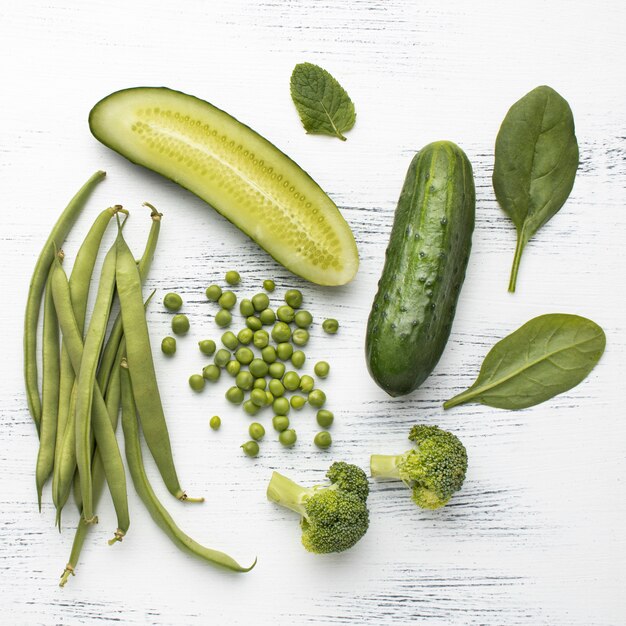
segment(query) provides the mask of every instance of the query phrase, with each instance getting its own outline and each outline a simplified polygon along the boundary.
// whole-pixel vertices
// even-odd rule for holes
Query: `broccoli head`
[[[365,534],[369,525],[369,515],[366,503],[369,492],[369,485],[365,472],[356,466],[341,462],[334,462],[326,474],[331,484],[305,488],[277,472],[273,474],[267,490],[268,499],[301,514],[302,542],[307,551],[320,554],[343,551],[355,545]]]
[[[415,443],[415,447],[400,455],[371,455],[371,477],[402,480],[413,492],[413,500],[420,508],[435,509],[445,506],[455,492],[461,489],[465,478],[467,467],[467,452],[460,440],[451,433],[440,429],[436,426],[416,425],[411,429],[408,439]]]

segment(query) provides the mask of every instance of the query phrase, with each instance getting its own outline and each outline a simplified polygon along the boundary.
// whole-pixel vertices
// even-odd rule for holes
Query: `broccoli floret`
[[[369,492],[369,485],[365,472],[356,466],[341,462],[331,464],[326,476],[332,484],[305,488],[277,472],[273,474],[267,490],[268,499],[301,514],[302,542],[307,551],[320,554],[343,551],[355,545],[365,534],[369,525],[369,515],[366,503]]]
[[[436,426],[416,425],[411,430],[408,438],[415,443],[415,448],[400,455],[371,455],[371,477],[397,479],[401,480],[413,491],[412,499],[420,508],[435,509],[445,506],[455,492],[461,489],[465,478],[467,467],[467,452],[460,440],[451,433],[440,429]]]

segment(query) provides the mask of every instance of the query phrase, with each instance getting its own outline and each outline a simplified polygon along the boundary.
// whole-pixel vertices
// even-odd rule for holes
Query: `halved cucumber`
[[[198,195],[253,239],[289,270],[315,283],[323,285],[341,285],[351,281],[358,268],[358,254],[353,234],[334,203],[305,171],[267,140],[223,111],[198,98],[165,88],[140,87],[118,91],[108,96],[95,105],[89,116],[90,130],[96,138],[131,161],[158,172]]]

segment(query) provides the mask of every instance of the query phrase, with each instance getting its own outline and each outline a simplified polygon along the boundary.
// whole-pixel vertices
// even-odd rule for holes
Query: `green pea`
[[[285,389],[282,383],[277,379],[271,379],[268,386],[269,390],[275,397],[279,397],[284,395]]]
[[[317,411],[316,419],[318,424],[323,428],[329,428],[332,424],[334,420],[334,414],[330,411],[322,409]]]
[[[313,319],[311,313],[305,310],[301,310],[296,313],[294,319],[295,323],[298,327],[306,329],[309,328],[312,323]]]
[[[272,420],[272,424],[275,430],[279,432],[286,430],[289,426],[289,418],[283,415],[275,415]]]
[[[274,363],[277,359],[277,355],[276,350],[273,346],[268,345],[261,350],[261,355],[263,359],[266,363],[270,364]]]
[[[330,318],[323,321],[322,327],[327,334],[337,334],[339,327],[339,322],[335,319]]]
[[[263,281],[263,288],[267,291],[272,293],[275,289],[275,283],[272,279],[267,279]]]
[[[206,297],[211,301],[217,302],[222,294],[222,289],[217,285],[210,285],[206,290]]]
[[[326,378],[329,373],[330,367],[328,363],[324,361],[320,361],[315,364],[314,369],[315,374],[320,378]]]
[[[224,291],[218,300],[218,304],[224,309],[231,310],[235,306],[237,299],[233,291],[228,290]]]
[[[254,346],[259,349],[265,348],[269,343],[269,335],[266,331],[261,329],[254,332],[253,341]]]
[[[260,378],[266,376],[268,373],[268,364],[261,359],[255,358],[249,365],[249,370],[252,375],[256,378]]]
[[[290,407],[289,401],[284,397],[277,397],[274,401],[272,406],[273,410],[276,415],[286,415],[289,413]]]
[[[250,344],[253,338],[253,332],[248,328],[243,328],[238,332],[237,337],[239,343],[246,345]]]
[[[205,379],[214,382],[218,380],[221,375],[221,370],[217,365],[211,364],[203,368],[202,374]]]
[[[216,430],[220,429],[221,423],[221,418],[216,415],[211,417],[209,424],[211,429]]]
[[[302,294],[299,290],[293,289],[289,289],[291,290],[286,291],[284,298],[285,302],[293,308],[295,309],[301,307],[303,299]]]
[[[224,309],[220,309],[215,316],[215,321],[218,326],[222,328],[229,326],[232,320],[232,316],[229,310]]]
[[[176,338],[169,336],[162,339],[161,345],[161,349],[164,354],[168,356],[172,356],[176,351]]]
[[[304,365],[306,358],[305,352],[298,350],[293,352],[291,359],[293,366],[299,369]]]
[[[234,404],[242,404],[244,397],[244,393],[240,388],[236,386],[232,386],[226,391],[225,396],[228,401]]]
[[[276,319],[276,314],[271,308],[267,308],[260,312],[259,317],[260,320],[263,325],[272,325]]]
[[[266,405],[266,401],[267,399],[265,391],[260,389],[253,388],[250,395],[250,399],[256,406],[262,407]]]
[[[307,330],[301,328],[297,328],[292,335],[292,341],[295,345],[300,346],[304,346],[308,343],[309,339],[309,334]]]
[[[288,305],[282,305],[277,309],[276,313],[276,317],[281,321],[286,323],[290,323],[294,320],[295,314],[293,308]]]
[[[189,379],[189,385],[194,391],[199,392],[203,390],[205,386],[205,380],[202,375],[196,374],[192,374]]]
[[[255,310],[251,300],[247,299],[243,299],[240,303],[240,312],[242,316],[246,317],[254,315]]]
[[[266,405],[272,405],[274,401],[274,396],[270,391],[266,390]]]
[[[291,334],[291,330],[288,324],[278,321],[272,329],[271,334],[272,337],[276,343],[281,343],[289,341]]]
[[[245,454],[249,457],[254,457],[258,456],[260,448],[256,441],[249,441],[241,445],[241,447]]]
[[[284,363],[277,362],[270,364],[268,369],[270,376],[274,379],[281,379],[283,376],[285,371],[285,367]]]
[[[285,361],[290,359],[293,353],[293,347],[290,343],[282,342],[277,345],[276,349],[278,357],[282,360]]]
[[[247,414],[252,416],[257,414],[261,409],[262,408],[256,405],[250,400],[246,400],[243,404],[243,408],[244,410]]]
[[[254,378],[250,372],[246,371],[241,371],[236,375],[235,380],[236,386],[241,389],[246,391],[251,389],[254,382]]]
[[[231,354],[228,350],[224,349],[220,349],[215,353],[214,360],[215,365],[220,367],[224,367],[228,362],[230,360]]]
[[[170,311],[176,311],[180,310],[183,304],[183,301],[180,295],[176,293],[169,293],[164,296],[163,303],[166,309]]]
[[[325,404],[326,400],[326,395],[322,390],[318,389],[313,389],[308,395],[308,400],[310,405],[316,408],[321,408]]]
[[[260,423],[254,422],[249,425],[249,434],[252,439],[256,441],[261,440],[265,435],[265,428]]]
[[[223,345],[231,351],[236,349],[239,343],[237,338],[233,332],[227,331],[222,335],[221,340]]]
[[[236,377],[239,372],[240,372],[241,366],[240,362],[236,360],[229,360],[225,367],[226,370],[231,376]]]
[[[249,365],[254,358],[254,354],[252,350],[246,347],[241,347],[236,350],[235,354],[235,358],[243,365]]]
[[[190,328],[190,324],[189,320],[187,316],[183,314],[177,314],[172,317],[171,323],[171,327],[173,332],[178,335],[184,335],[188,332]]]
[[[307,375],[303,375],[300,380],[300,384],[299,386],[301,391],[308,394],[309,392],[313,390],[314,386],[314,380],[311,376]]]
[[[262,311],[267,308],[268,308],[269,304],[269,297],[264,293],[256,293],[252,298],[252,302],[254,309],[258,312]]]
[[[293,395],[290,399],[290,403],[291,407],[295,410],[299,410],[303,408],[306,403],[306,399],[302,396],[298,395]]]
[[[260,319],[259,318],[252,315],[246,318],[246,326],[254,332],[261,329],[262,327],[262,323]]]
[[[294,371],[288,371],[283,377],[282,381],[285,388],[290,391],[293,391],[297,389],[300,383],[300,376]]]
[[[281,444],[285,447],[291,447],[296,444],[297,438],[296,431],[292,429],[288,429],[283,431],[279,433],[279,440]]]
[[[314,439],[314,443],[318,448],[322,449],[326,449],[330,447],[332,443],[332,438],[330,433],[326,431],[320,431],[315,435]]]
[[[267,382],[266,382],[265,378],[257,378],[254,380],[253,387],[255,389],[260,389],[265,390],[267,386]]]
[[[216,343],[212,340],[208,339],[204,340],[198,342],[199,348],[202,353],[208,356],[214,355],[216,348]]]
[[[233,270],[226,272],[225,277],[226,282],[230,285],[233,286],[239,284],[241,279],[240,274],[236,271]]]

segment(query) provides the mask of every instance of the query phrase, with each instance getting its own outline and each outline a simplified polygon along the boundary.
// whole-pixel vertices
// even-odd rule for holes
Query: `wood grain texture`
[[[2,624],[450,624],[607,626],[626,623],[626,582],[624,413],[620,397],[626,375],[625,279],[626,245],[626,93],[623,76],[625,6],[617,1],[541,0],[423,3],[406,0],[243,0],[173,3],[59,0],[6,0],[0,4],[0,76],[3,89],[0,120],[0,173],[4,206],[0,251],[5,299],[0,446],[0,571]],[[165,213],[159,250],[145,290],[179,291],[193,326],[174,359],[155,358],[181,481],[189,493],[206,495],[207,502],[198,508],[171,501],[150,465],[154,485],[182,527],[196,538],[245,562],[258,555],[258,568],[243,577],[218,571],[179,552],[154,525],[131,488],[131,528],[122,545],[105,545],[116,520],[109,499],[103,498],[99,524],[88,540],[75,578],[62,590],[56,586],[70,548],[74,527],[68,510],[61,536],[54,527],[49,488],[44,491],[44,511],[37,513],[34,473],[37,446],[21,378],[21,327],[28,280],[38,252],[61,208],[96,168],[109,172],[65,245],[69,266],[91,221],[102,207],[120,202],[133,213],[125,231],[138,255],[150,224],[141,202],[149,200]],[[171,86],[208,99],[268,137],[312,174],[337,203],[354,231],[362,261],[356,281],[341,289],[317,288],[289,275],[232,226],[190,194],[109,152],[89,135],[86,120],[90,106],[110,91],[139,84]],[[468,153],[476,175],[477,221],[470,262],[449,344],[432,377],[413,395],[391,400],[368,377],[363,356],[365,324],[382,264],[396,202],[410,158],[422,145],[437,139],[452,139]],[[238,447],[247,437],[248,418],[225,402],[226,380],[196,396],[189,391],[186,378],[205,363],[195,344],[200,338],[219,336],[202,290],[233,267],[243,274],[241,293],[254,293],[267,276],[277,280],[277,297],[288,286],[300,287],[316,320],[335,316],[342,324],[339,335],[329,338],[315,325],[308,351],[309,365],[326,356],[333,369],[324,386],[336,418],[333,449],[321,453],[311,444],[316,428],[310,408],[292,418],[300,439],[294,450],[282,450],[270,429],[258,460],[244,459]],[[417,511],[400,485],[388,483],[372,487],[370,532],[354,550],[318,558],[301,550],[296,519],[265,501],[265,487],[273,469],[315,484],[333,459],[367,465],[369,453],[404,450],[409,426],[423,420],[456,431],[468,447],[470,466],[466,486],[443,511]],[[496,131],[510,104],[538,84],[550,84],[568,100],[574,112],[582,163],[570,200],[527,246],[515,296],[505,291],[515,243],[514,228],[497,206],[490,182]],[[586,382],[545,404],[515,413],[469,404],[444,413],[440,404],[473,381],[484,355],[495,342],[537,314],[560,311],[586,315],[604,327],[608,338],[605,356]],[[304,134],[288,93],[291,68],[303,60],[319,64],[336,76],[355,102],[358,121],[345,142]],[[148,312],[154,347],[168,331],[170,318],[157,301]],[[219,434],[207,428],[213,413],[224,418]]]

